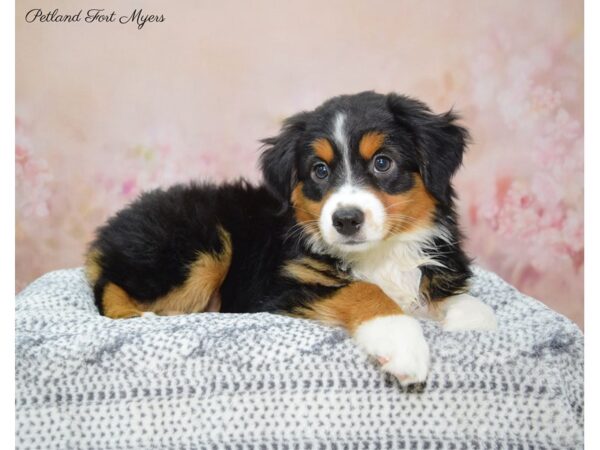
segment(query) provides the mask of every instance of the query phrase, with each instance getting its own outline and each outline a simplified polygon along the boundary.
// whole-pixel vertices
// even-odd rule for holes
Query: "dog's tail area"
[[[102,300],[105,288],[109,281],[103,276],[100,261],[100,252],[93,246],[87,251],[84,268],[86,277],[93,290],[96,305],[101,315],[104,315],[104,309]]]
[[[101,276],[99,279],[94,282],[92,286],[93,288],[93,292],[94,296],[95,304],[98,310],[101,315],[105,315],[104,307],[103,302],[103,298],[104,294],[108,281],[105,277]]]
[[[101,315],[115,319],[124,318],[138,317],[142,315],[144,311],[139,306],[124,290],[101,275],[92,285],[95,303],[98,310]]]
[[[92,247],[86,256],[85,271],[86,277],[93,290],[95,304],[100,314],[114,319],[123,318],[138,317],[142,315],[144,311],[140,306],[126,291],[109,280],[104,274],[100,262],[100,252]]]
[[[92,246],[86,255],[85,270],[86,277],[93,290],[95,304],[100,314],[112,318],[123,318],[140,316],[142,312],[139,307],[125,291],[105,277],[100,262],[100,252]]]

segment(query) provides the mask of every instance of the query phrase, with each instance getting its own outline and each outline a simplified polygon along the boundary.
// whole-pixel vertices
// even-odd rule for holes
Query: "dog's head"
[[[361,252],[392,236],[432,228],[438,208],[451,205],[453,193],[451,179],[461,163],[468,135],[467,131],[455,123],[456,117],[451,111],[437,116],[421,101],[394,94],[386,95],[366,92],[361,94],[333,98],[311,112],[304,112],[289,118],[278,136],[263,140],[267,147],[260,159],[265,183],[277,195],[292,206],[297,221],[313,242],[334,253]]]

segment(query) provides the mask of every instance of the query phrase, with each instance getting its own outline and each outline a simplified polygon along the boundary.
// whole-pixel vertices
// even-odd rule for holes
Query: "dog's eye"
[[[319,162],[314,165],[312,169],[312,172],[317,179],[321,180],[327,178],[329,174],[329,169],[327,165],[325,163]]]
[[[373,166],[376,172],[380,172],[381,173],[386,172],[389,170],[392,165],[392,161],[389,157],[381,155],[380,155],[376,157],[374,161]]]

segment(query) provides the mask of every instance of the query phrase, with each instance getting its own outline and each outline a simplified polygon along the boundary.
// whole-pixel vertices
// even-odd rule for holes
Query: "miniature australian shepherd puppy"
[[[147,192],[100,227],[87,255],[86,271],[99,311],[110,318],[129,318],[151,313],[165,315],[204,312],[242,313],[265,312],[280,313],[344,327],[362,349],[381,363],[382,369],[395,375],[403,385],[425,381],[429,365],[429,349],[416,315],[425,312],[448,330],[495,329],[496,322],[492,309],[468,294],[470,273],[469,260],[462,249],[451,179],[461,164],[468,134],[451,111],[437,116],[424,103],[405,96],[364,93],[332,98],[311,112],[302,112],[286,120],[279,135],[263,140],[266,147],[260,160],[265,184],[256,187],[244,181],[226,184],[195,183]]]

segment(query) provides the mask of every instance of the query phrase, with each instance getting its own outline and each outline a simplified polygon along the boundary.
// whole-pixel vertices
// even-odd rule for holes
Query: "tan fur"
[[[312,142],[312,147],[316,155],[324,161],[329,164],[333,161],[334,156],[334,152],[329,141],[324,138],[319,138]]]
[[[319,201],[314,201],[305,197],[302,191],[303,184],[301,181],[295,188],[292,193],[291,198],[295,216],[298,223],[303,226],[305,231],[310,234],[315,234],[319,233],[318,222],[320,215],[322,209],[330,194],[329,192]]]
[[[92,249],[87,253],[84,267],[86,276],[91,285],[95,284],[100,277],[102,271],[99,262],[101,256],[100,252],[96,249]]]
[[[105,316],[115,319],[138,317],[142,315],[143,311],[139,304],[134,301],[122,288],[113,283],[108,283],[104,290],[102,302]]]
[[[294,314],[334,325],[341,325],[352,332],[362,323],[379,316],[403,314],[403,310],[376,285],[364,282],[355,282],[340,289],[331,297],[316,301],[308,307],[297,309]]]
[[[344,281],[328,274],[322,272],[332,269],[323,263],[309,258],[302,258],[300,259],[287,262],[282,269],[282,274],[287,277],[291,278],[306,284],[318,284],[318,285],[334,287],[343,285]]]
[[[359,151],[362,157],[367,161],[371,159],[376,152],[380,149],[383,144],[385,140],[385,136],[383,133],[375,132],[368,132],[362,136],[359,145]]]
[[[301,263],[314,269],[318,271],[325,272],[335,270],[335,268],[330,265],[312,258],[308,257],[304,257],[297,260]]]
[[[183,285],[172,290],[165,296],[148,305],[144,305],[146,310],[163,315],[170,315],[200,312],[204,311],[210,306],[211,311],[217,311],[216,306],[220,306],[220,299],[218,295],[218,291],[228,271],[231,261],[232,251],[230,235],[221,228],[219,230],[223,248],[220,254],[206,253],[201,253],[190,267],[188,278]]]
[[[121,288],[113,283],[107,284],[103,294],[102,302],[105,315],[114,319],[140,316],[144,312],[152,312],[162,315],[173,315],[206,311],[219,312],[221,301],[218,291],[228,271],[231,262],[232,252],[231,240],[229,234],[221,228],[219,228],[223,248],[219,254],[209,253],[201,253],[191,265],[188,277],[184,284],[172,290],[166,295],[151,303],[144,303],[137,301],[131,297]]]
[[[425,188],[422,178],[418,174],[414,174],[414,185],[409,191],[395,195],[391,195],[381,191],[374,191],[374,194],[378,197],[385,207],[388,217],[387,222],[388,234],[394,234],[404,232],[408,232],[432,226],[432,222],[434,217],[436,203],[433,197]]]

